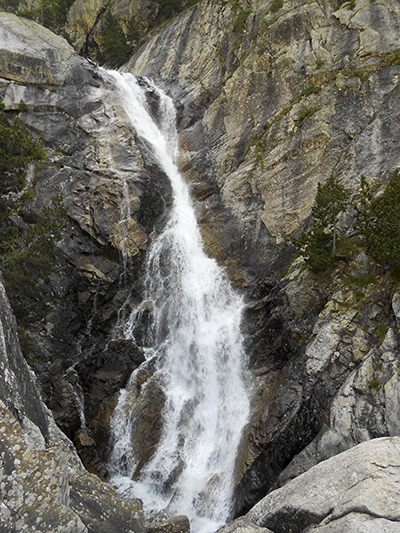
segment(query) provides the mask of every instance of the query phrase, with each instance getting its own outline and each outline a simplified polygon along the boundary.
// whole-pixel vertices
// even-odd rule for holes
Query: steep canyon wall
[[[137,75],[152,77],[174,96],[178,106],[181,150],[180,168],[190,184],[207,251],[225,266],[236,287],[245,295],[247,302],[243,325],[255,387],[252,420],[239,462],[235,511],[242,515],[276,483],[283,485],[315,464],[368,439],[398,435],[398,348],[396,315],[399,311],[395,283],[379,273],[375,264],[362,253],[322,278],[315,278],[298,259],[282,279],[276,272],[287,265],[294,248],[291,241],[308,225],[317,185],[335,173],[354,199],[358,194],[361,174],[379,188],[399,164],[400,11],[397,1],[358,0],[355,6],[328,1],[282,3],[258,0],[244,4],[204,1],[179,16],[157,34],[122,68]],[[119,319],[118,311],[127,312],[140,300],[140,269],[151,232],[162,227],[170,201],[170,188],[145,145],[141,144],[115,101],[105,75],[61,40],[32,22],[1,14],[1,96],[8,110],[20,110],[21,99],[28,107],[19,116],[48,147],[48,164],[36,170],[35,195],[19,212],[20,226],[37,216],[55,193],[62,191],[70,222],[59,247],[60,271],[52,277],[48,298],[58,298],[49,317],[30,331],[26,355],[39,377],[41,391],[59,426],[73,439],[87,465],[106,476],[108,421],[120,387],[125,384],[131,371],[143,361],[143,354],[129,341],[114,338],[104,350]],[[139,399],[143,431],[159,432],[156,409],[163,401]],[[78,382],[84,392],[88,432],[79,432],[78,410],[71,386]],[[343,285],[343,275],[375,274],[377,281],[360,290]],[[342,234],[352,234],[354,214],[350,209],[341,219]],[[129,222],[120,223],[127,201],[131,215]],[[260,519],[249,516],[253,522],[280,531]],[[149,102],[156,112],[158,102],[148,93]],[[147,448],[146,438],[137,446]]]

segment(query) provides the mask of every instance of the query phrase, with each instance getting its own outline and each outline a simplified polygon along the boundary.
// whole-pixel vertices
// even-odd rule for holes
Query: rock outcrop
[[[288,262],[292,239],[307,227],[318,182],[323,183],[332,173],[338,177],[354,200],[358,195],[361,173],[379,189],[399,163],[397,107],[400,46],[398,35],[399,5],[393,1],[383,3],[360,0],[356,6],[326,0],[304,3],[267,1],[244,4],[204,1],[180,16],[147,43],[122,69],[156,78],[184,104],[181,113],[181,169],[191,184],[206,247],[227,269],[235,284],[249,295],[244,324],[251,367],[255,370],[257,389],[254,401],[254,418],[237,488],[237,512],[250,508],[272,486],[283,467],[330,424],[330,404],[358,366],[381,357],[378,329],[393,324],[393,312],[390,308],[392,284],[378,276],[379,281],[361,289],[355,284],[347,289],[342,282],[360,268],[360,264],[342,265],[331,273],[330,279],[316,279],[299,264],[293,266],[290,275],[280,280],[272,274]],[[345,445],[342,441],[320,455],[323,459],[363,440],[360,436]],[[350,210],[341,219],[341,234],[353,232],[354,213]],[[388,427],[370,422],[374,428],[363,434],[367,438],[389,435]],[[395,364],[390,366],[388,381],[396,374]],[[376,416],[384,417],[382,403]],[[366,383],[364,395],[373,394]]]
[[[323,533],[371,531],[381,531],[396,532],[400,531],[400,516],[398,510],[398,487],[400,480],[398,462],[400,441],[398,437],[377,439],[366,442],[321,463],[295,479],[286,486],[274,491],[257,504],[245,517],[220,530],[221,532],[247,530],[251,531],[256,526],[278,533],[314,531]]]
[[[170,195],[169,186],[146,146],[135,143],[135,132],[120,106],[115,105],[114,88],[106,72],[76,54],[65,41],[34,22],[0,12],[0,26],[3,37],[0,55],[0,97],[4,102],[6,111],[17,111],[34,136],[42,141],[47,149],[48,159],[28,174],[27,189],[33,189],[34,195],[29,202],[25,201],[14,221],[21,229],[41,215],[43,207],[51,205],[52,196],[62,193],[64,205],[68,208],[68,224],[62,241],[58,243],[59,271],[53,274],[44,292],[54,311],[26,335],[25,354],[38,376],[42,395],[60,427],[72,439],[83,421],[77,394],[85,394],[87,426],[93,417],[98,421],[115,405],[118,392],[141,361],[138,349],[122,341],[113,356],[111,338],[113,329],[140,299],[135,283],[139,285],[139,272],[147,245],[148,236],[157,225],[161,227]],[[12,56],[13,47],[19,50],[27,71],[20,70],[20,78],[11,73],[7,58]],[[104,453],[108,445],[106,428],[99,422],[100,426],[94,430]],[[22,193],[11,193],[12,198],[18,202]],[[108,371],[113,357],[113,372]],[[95,464],[99,469],[99,462],[96,454]]]
[[[0,417],[1,421],[0,438],[0,527],[2,531],[56,531],[68,533],[111,532],[141,533],[145,531],[141,502],[134,500],[126,500],[113,489],[85,470],[68,438],[57,428],[51,415],[41,400],[33,373],[29,368],[20,350],[16,323],[0,279],[0,366],[2,377],[2,384],[0,388]]]
[[[396,105],[399,88],[397,79],[400,44],[397,23],[399,6],[395,0],[383,3],[359,0],[355,9],[345,3],[338,11],[334,0],[307,3],[285,2],[276,10],[271,0],[249,3],[246,8],[226,2],[202,2],[178,18],[143,47],[124,68],[137,74],[157,77],[179,94],[186,107],[181,126],[182,169],[190,182],[211,182],[214,188],[206,195],[198,195],[208,220],[218,225],[215,204],[218,197],[225,211],[229,213],[229,228],[224,228],[225,239],[241,239],[247,250],[252,268],[270,269],[287,249],[291,236],[296,235],[308,219],[318,183],[322,183],[332,174],[336,174],[353,196],[358,192],[360,175],[364,174],[369,181],[381,182],[399,165],[398,129]]]
[[[2,23],[0,29],[0,54],[1,76],[16,82],[35,84],[47,84],[62,85],[68,80],[73,81],[74,76],[81,76],[85,71],[81,69],[82,61],[76,55],[73,49],[65,40],[61,39],[52,32],[44,28],[31,20],[18,18],[11,14],[2,13]]]

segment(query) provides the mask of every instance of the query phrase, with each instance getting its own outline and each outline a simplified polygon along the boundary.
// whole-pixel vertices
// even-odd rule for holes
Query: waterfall
[[[146,353],[156,368],[157,379],[164,391],[163,429],[157,448],[137,479],[131,480],[137,462],[131,444],[130,433],[134,430],[135,420],[131,413],[130,402],[139,379],[136,371],[121,394],[111,422],[114,445],[110,461],[111,481],[123,494],[141,498],[147,511],[166,508],[174,514],[185,514],[190,518],[193,532],[209,533],[226,522],[231,514],[237,452],[249,414],[249,393],[245,380],[244,355],[240,330],[242,299],[233,290],[225,273],[214,260],[206,255],[187,186],[177,168],[178,144],[175,109],[172,100],[147,79],[147,83],[160,99],[157,123],[147,109],[145,92],[133,75],[112,72],[119,102],[138,134],[170,179],[174,198],[170,218],[161,234],[155,238],[147,253],[145,296],[142,307],[134,310],[125,325],[124,336],[134,339],[137,319],[143,309],[151,310],[152,324],[148,335]]]

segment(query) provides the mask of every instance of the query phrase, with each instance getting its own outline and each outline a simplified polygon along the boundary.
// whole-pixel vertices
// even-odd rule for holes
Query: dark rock
[[[31,531],[37,529],[38,523],[43,531],[58,531],[62,533],[109,532],[145,533],[141,503],[137,500],[126,500],[109,486],[85,471],[74,451],[72,444],[55,425],[51,415],[42,402],[35,381],[22,356],[19,346],[16,325],[0,280],[0,369],[2,386],[0,390],[0,467],[2,474],[2,482],[0,488],[0,530],[6,532],[16,531],[21,528]],[[80,441],[86,448],[90,440],[80,434]]]
[[[0,399],[21,423],[27,418],[39,428],[44,438],[47,439],[49,430],[46,411],[36,387],[36,380],[34,374],[29,368],[22,354],[19,343],[17,325],[6,295],[1,274],[0,275],[0,371],[2,375],[0,382]]]

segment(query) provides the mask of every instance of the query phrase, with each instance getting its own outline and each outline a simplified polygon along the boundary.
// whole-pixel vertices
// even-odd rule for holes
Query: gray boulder
[[[0,28],[0,76],[18,82],[42,84],[46,83],[60,85],[73,76],[84,60],[77,55],[72,47],[62,38],[31,20],[21,18],[9,13],[2,13]]]
[[[245,519],[261,527],[267,527],[276,533],[300,533],[304,531],[332,532],[347,531],[400,531],[400,514],[398,500],[400,481],[400,468],[399,463],[400,437],[375,439],[361,444],[321,463],[295,479],[283,487],[272,492],[252,508]],[[312,525],[316,529],[309,529]]]

